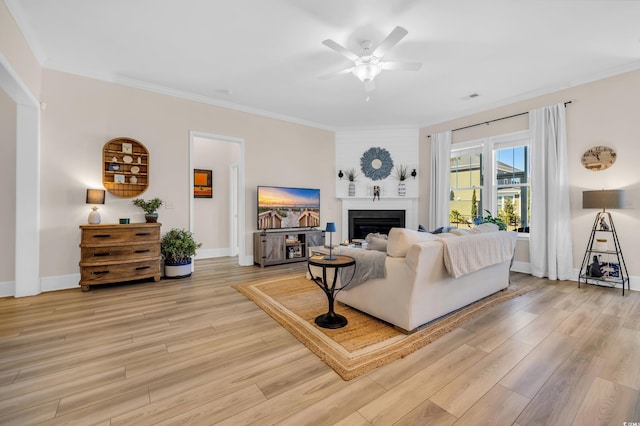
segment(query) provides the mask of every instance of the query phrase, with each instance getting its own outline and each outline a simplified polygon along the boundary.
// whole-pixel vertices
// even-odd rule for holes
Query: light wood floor
[[[238,424],[443,425],[489,424],[496,425],[617,425],[640,420],[638,405],[640,382],[640,293],[632,292],[623,298],[620,291],[590,286],[578,290],[576,282],[549,282],[537,290],[493,308],[483,316],[405,358],[348,382],[341,378],[261,310],[229,285],[254,279],[304,270],[304,264],[262,268],[236,266],[233,258],[198,261],[195,275],[188,279],[94,288],[85,294],[79,288],[17,299],[0,299],[0,425],[57,424],[140,425],[151,424]],[[536,280],[524,274],[512,274],[512,280]]]

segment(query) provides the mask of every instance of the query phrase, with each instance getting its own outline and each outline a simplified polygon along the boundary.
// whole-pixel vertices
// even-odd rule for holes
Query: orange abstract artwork
[[[212,190],[212,170],[194,169],[194,198],[212,198],[213,191]]]

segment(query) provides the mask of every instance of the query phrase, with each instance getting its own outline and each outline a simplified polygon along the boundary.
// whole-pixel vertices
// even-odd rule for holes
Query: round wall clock
[[[589,149],[582,155],[581,162],[584,167],[592,171],[599,171],[604,170],[613,165],[617,157],[616,153],[612,148],[604,146],[597,146]]]
[[[393,168],[394,163],[389,153],[386,149],[378,147],[373,147],[364,152],[360,160],[361,169],[365,176],[375,181],[377,180],[381,180],[389,176]]]

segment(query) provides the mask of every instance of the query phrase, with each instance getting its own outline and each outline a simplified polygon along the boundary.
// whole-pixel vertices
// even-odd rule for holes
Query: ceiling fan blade
[[[323,76],[317,77],[321,80],[324,80],[332,78],[337,76],[351,73],[353,71],[354,67],[350,67],[339,71],[335,71],[327,74],[321,75]]]
[[[394,46],[403,38],[408,34],[407,30],[399,26],[397,26],[378,47],[374,50],[373,55],[378,57],[382,57],[386,53]]]
[[[373,91],[377,88],[376,87],[374,80],[369,80],[364,82],[365,91],[368,93]]]
[[[383,70],[397,70],[416,71],[420,69],[423,63],[413,62],[400,62],[388,61],[386,62],[381,62],[380,64]]]
[[[334,41],[330,39],[326,39],[321,43],[341,54],[347,58],[353,61],[359,60],[359,57],[355,54],[339,44]]]

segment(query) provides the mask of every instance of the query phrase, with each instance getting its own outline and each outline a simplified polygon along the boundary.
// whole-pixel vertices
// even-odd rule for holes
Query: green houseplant
[[[483,223],[492,223],[496,224],[499,228],[499,230],[506,230],[507,228],[506,224],[505,223],[501,218],[497,217],[493,217],[490,211],[486,209],[485,208],[485,212],[488,214],[484,217],[475,217],[474,219],[474,223],[476,226]]]
[[[196,242],[191,232],[183,229],[173,228],[164,235],[161,240],[161,253],[164,260],[166,277],[185,277],[191,275],[191,267],[192,259],[195,255],[197,250],[202,244]]]
[[[158,218],[157,209],[162,206],[163,202],[160,198],[157,197],[147,201],[143,199],[139,198],[132,200],[132,204],[136,206],[141,208],[145,213],[145,218],[147,223],[156,223]]]

